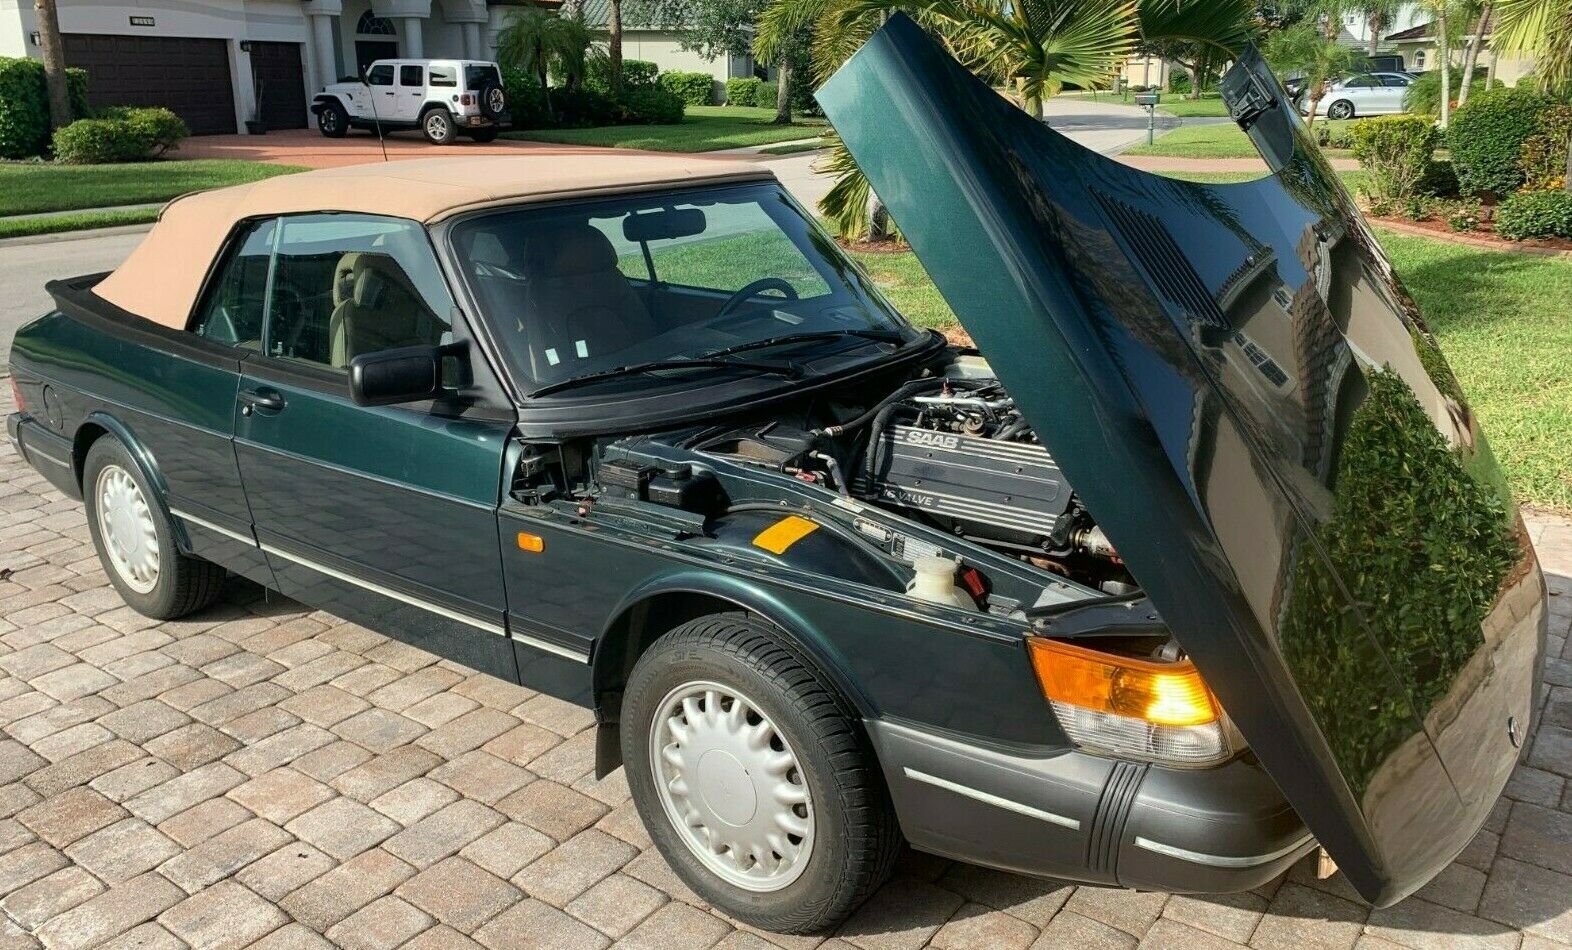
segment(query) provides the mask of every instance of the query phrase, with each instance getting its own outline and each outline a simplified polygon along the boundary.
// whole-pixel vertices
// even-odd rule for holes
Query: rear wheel
[[[472,130],[468,134],[473,141],[484,144],[494,141],[498,135],[498,129],[494,127],[485,127]]]
[[[174,526],[130,453],[119,439],[107,434],[92,444],[83,466],[83,491],[91,537],[108,577],[127,604],[144,615],[163,620],[175,619],[209,605],[218,597],[226,572],[216,564],[182,554],[175,544]]]
[[[348,115],[341,105],[335,102],[330,102],[325,105],[318,115],[318,124],[319,130],[325,137],[334,138],[341,138],[348,134],[349,126]]]
[[[638,661],[624,694],[621,733],[628,780],[641,818],[669,864],[705,900],[742,921],[774,932],[812,932],[841,921],[887,877],[900,845],[899,831],[875,757],[858,729],[852,708],[771,627],[730,613],[693,620],[663,636]]]
[[[1332,103],[1328,108],[1327,114],[1329,118],[1339,120],[1345,120],[1353,117],[1355,112],[1353,104],[1346,100],[1339,100]]]
[[[453,143],[457,137],[456,125],[450,112],[446,108],[437,107],[427,111],[422,118],[421,125],[423,133],[428,141],[436,145],[447,145]]]

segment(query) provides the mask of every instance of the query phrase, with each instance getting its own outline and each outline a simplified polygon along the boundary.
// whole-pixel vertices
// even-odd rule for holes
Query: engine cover
[[[1033,443],[1009,441],[903,425],[890,425],[868,450],[874,454],[873,477],[854,486],[861,495],[889,504],[1022,535],[1051,537],[1071,503],[1072,489],[1044,446]]]

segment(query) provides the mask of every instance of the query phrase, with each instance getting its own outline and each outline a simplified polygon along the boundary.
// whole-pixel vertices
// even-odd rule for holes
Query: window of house
[[[377,16],[370,9],[362,14],[357,22],[356,31],[358,35],[396,36],[396,28],[391,19]]]
[[[1426,67],[1427,54],[1425,50],[1417,50],[1414,55],[1414,65],[1415,69],[1422,70]]]

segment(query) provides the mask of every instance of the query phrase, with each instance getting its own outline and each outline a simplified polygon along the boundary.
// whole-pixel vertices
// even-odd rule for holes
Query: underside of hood
[[[1361,895],[1384,906],[1427,882],[1471,840],[1507,780],[1530,729],[1546,624],[1543,581],[1497,466],[1458,383],[1356,207],[1305,131],[1287,95],[1251,49],[1223,79],[1224,100],[1267,159],[1270,176],[1240,184],[1198,184],[1139,172],[1083,148],[1022,111],[972,75],[911,20],[898,15],[818,93],[826,113],[947,300],[1269,771]]]

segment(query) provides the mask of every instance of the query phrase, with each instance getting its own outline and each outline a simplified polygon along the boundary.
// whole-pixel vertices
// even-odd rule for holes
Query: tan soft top
[[[573,196],[617,193],[704,182],[773,179],[773,174],[761,164],[698,157],[624,152],[531,154],[521,151],[520,155],[403,160],[314,171],[183,196],[167,205],[154,228],[124,263],[94,288],[95,294],[124,310],[169,327],[184,329],[207,271],[237,221],[270,215],[324,211],[389,215],[431,223],[468,209]]]

